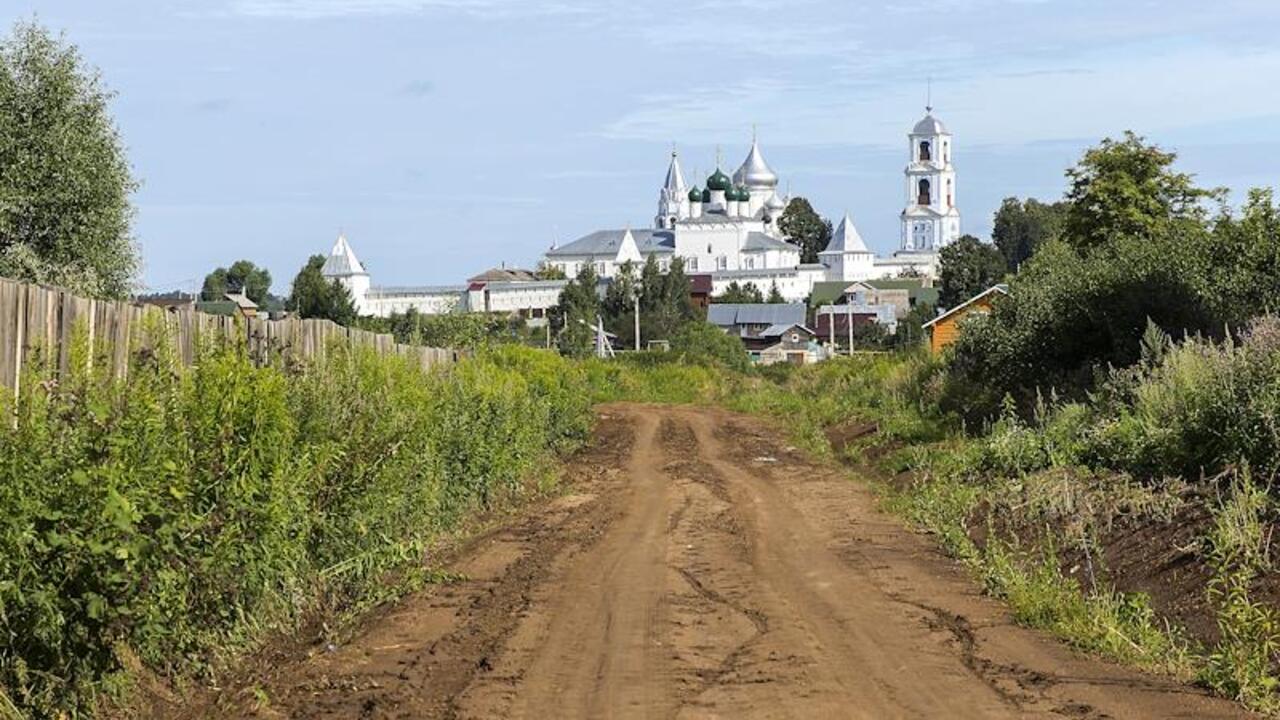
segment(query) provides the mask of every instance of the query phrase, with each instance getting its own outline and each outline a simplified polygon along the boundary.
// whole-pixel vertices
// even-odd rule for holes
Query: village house
[[[815,332],[802,324],[779,324],[766,329],[752,343],[763,345],[759,350],[751,352],[752,359],[760,365],[769,365],[786,362],[798,365],[815,363],[827,357],[827,351],[818,343]]]
[[[989,313],[994,302],[998,297],[1008,295],[1008,287],[1003,284],[997,284],[962,303],[921,326],[930,333],[930,347],[932,352],[940,353],[957,339],[963,321],[967,317]]]

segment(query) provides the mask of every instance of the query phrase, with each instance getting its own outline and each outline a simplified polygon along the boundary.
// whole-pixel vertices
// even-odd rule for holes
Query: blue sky
[[[723,145],[727,170],[741,162],[756,124],[765,156],[790,187],[830,217],[849,211],[872,248],[886,253],[896,247],[907,129],[922,115],[927,77],[932,77],[935,110],[956,136],[957,194],[965,231],[986,237],[999,199],[1012,195],[1057,198],[1064,188],[1063,170],[1098,139],[1132,129],[1181,153],[1181,166],[1207,185],[1227,185],[1237,199],[1246,188],[1280,183],[1279,3],[1272,0],[1161,1],[1065,0],[386,0],[19,0],[5,4],[0,21],[32,16],[66,33],[118,94],[113,108],[140,180],[136,233],[144,254],[144,284],[152,289],[193,288],[212,267],[244,257],[268,266],[281,293],[309,254],[326,251],[343,228],[378,284],[450,284],[500,262],[531,266],[554,239],[563,243],[601,227],[649,226],[673,140],[688,172],[713,170],[716,145]]]

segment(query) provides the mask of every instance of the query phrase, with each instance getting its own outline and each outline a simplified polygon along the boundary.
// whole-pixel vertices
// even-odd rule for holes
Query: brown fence
[[[0,379],[1,387],[17,393],[24,366],[39,357],[65,374],[71,361],[73,338],[82,331],[95,352],[86,354],[86,362],[107,362],[118,377],[127,373],[131,352],[152,346],[160,338],[174,346],[183,363],[192,364],[202,343],[209,339],[244,340],[248,354],[259,364],[289,358],[304,360],[323,357],[330,344],[339,340],[353,347],[369,347],[382,354],[394,354],[411,358],[425,368],[456,361],[458,353],[454,350],[397,344],[392,336],[343,327],[327,320],[238,318],[200,313],[189,307],[174,309],[116,301],[83,299],[63,290],[0,279]]]

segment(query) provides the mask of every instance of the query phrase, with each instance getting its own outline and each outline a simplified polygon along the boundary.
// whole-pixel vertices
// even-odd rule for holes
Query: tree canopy
[[[328,319],[342,325],[350,325],[355,321],[357,314],[353,299],[348,289],[338,280],[326,280],[321,271],[326,259],[324,255],[313,255],[295,277],[286,307],[303,318],[317,318]]]
[[[1032,198],[1024,200],[1011,197],[1005,199],[995,214],[992,235],[993,242],[1003,255],[1009,268],[1015,270],[1032,256],[1044,243],[1061,236],[1067,204],[1062,202],[1044,203]]]
[[[1066,173],[1070,183],[1066,196],[1066,210],[1064,220],[1064,237],[1077,250],[1088,251],[1118,236],[1145,238],[1168,231],[1178,224],[1200,225],[1206,218],[1205,200],[1222,197],[1223,190],[1197,188],[1191,175],[1171,169],[1177,154],[1163,151],[1132,132],[1126,132],[1121,140],[1105,139],[1097,146],[1086,151],[1080,162]]]
[[[1004,257],[996,247],[983,243],[973,235],[965,235],[940,250],[940,273],[939,304],[945,308],[952,308],[1000,281],[1006,273],[1007,268]]]
[[[832,223],[818,214],[807,199],[798,196],[789,202],[778,222],[779,229],[783,232],[789,241],[801,249],[801,263],[817,263],[818,253],[827,248],[833,233]]]
[[[267,302],[272,279],[269,271],[247,260],[239,260],[228,268],[218,267],[205,277],[201,292],[201,299],[207,301],[222,300],[227,292],[242,292],[255,303],[263,305]]]
[[[122,141],[107,108],[113,95],[105,89],[97,71],[85,65],[77,49],[34,23],[18,22],[10,36],[0,42],[0,274],[23,280],[59,285],[89,296],[122,297],[129,293],[139,268],[139,256],[131,235],[132,210],[129,198],[136,187]]]
[[[724,292],[711,298],[713,303],[764,303],[764,294],[752,281],[741,285],[736,281],[732,281],[725,288]]]

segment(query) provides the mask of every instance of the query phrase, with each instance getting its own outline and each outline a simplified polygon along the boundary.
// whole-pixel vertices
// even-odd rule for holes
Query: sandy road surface
[[[349,644],[282,664],[262,680],[256,699],[245,691],[223,698],[217,711],[187,709],[187,714],[281,718],[1004,718],[1230,718],[1248,715],[1193,688],[1082,657],[1038,634],[1012,625],[1000,605],[977,594],[971,582],[924,539],[877,512],[867,490],[834,469],[814,465],[787,448],[777,432],[760,421],[710,409],[617,405],[602,409],[596,439],[572,471],[572,494],[531,510],[514,523],[479,540],[453,564],[468,580],[422,592],[370,621]]]

